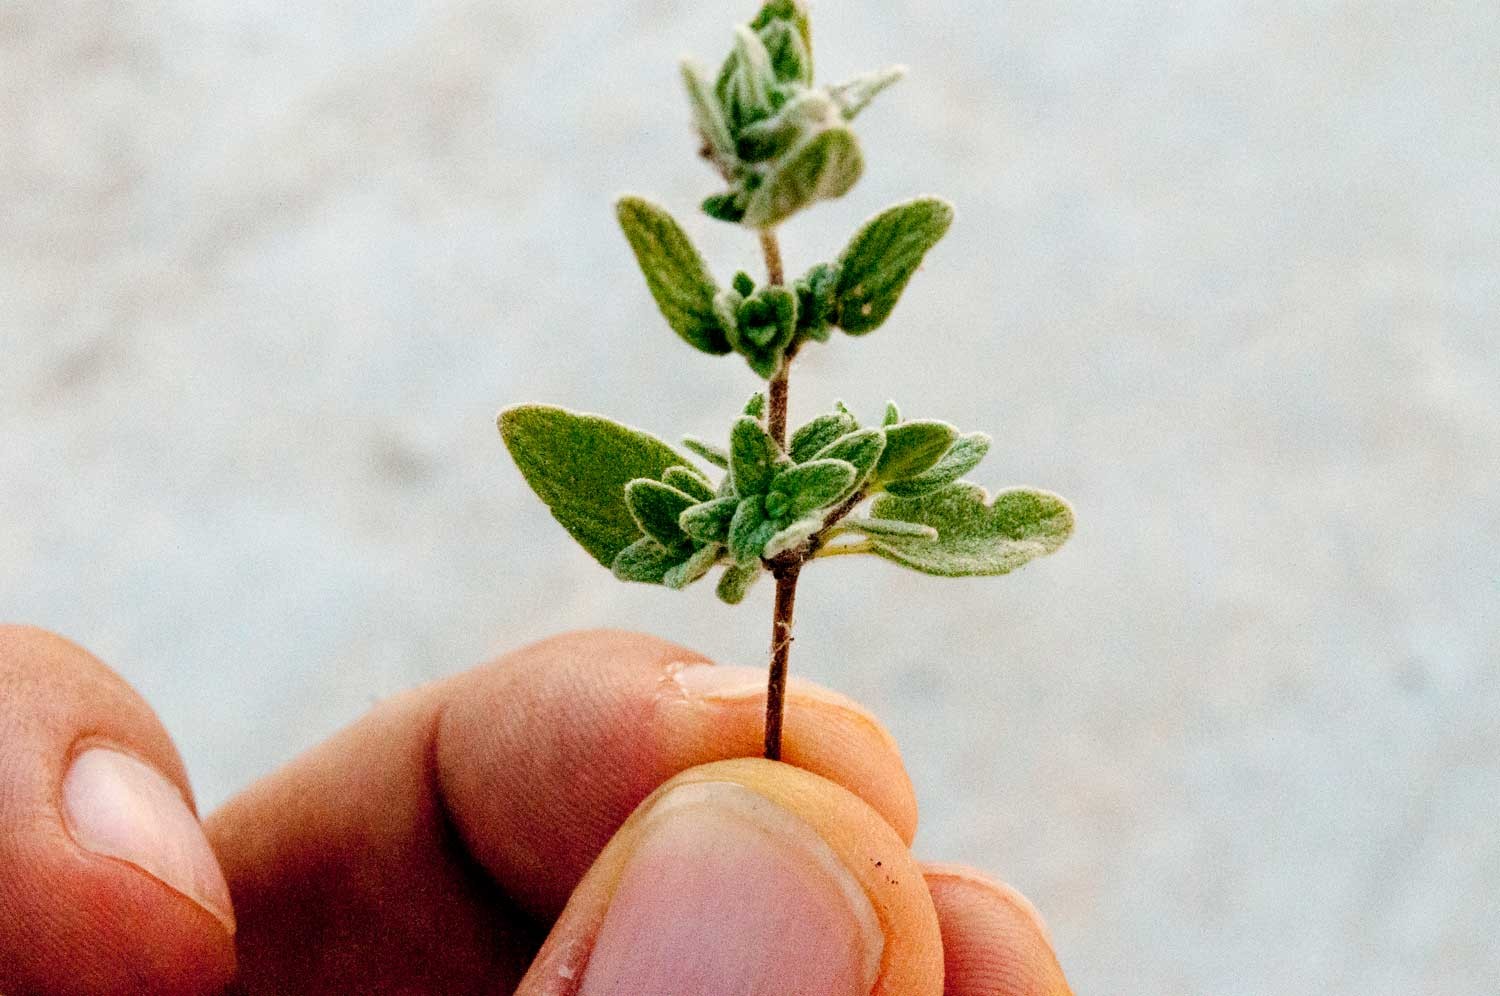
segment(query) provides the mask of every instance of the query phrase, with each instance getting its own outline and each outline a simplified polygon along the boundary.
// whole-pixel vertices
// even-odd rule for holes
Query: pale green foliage
[[[928,470],[886,484],[886,490],[893,494],[907,497],[926,494],[939,489],[955,481],[976,467],[987,454],[992,441],[988,435],[976,432],[960,436],[940,459]]]
[[[608,567],[617,555],[640,536],[640,530],[625,500],[625,487],[635,479],[661,479],[669,468],[689,462],[656,437],[597,416],[581,414],[546,405],[518,405],[502,411],[498,420],[501,435],[523,476],[563,527],[595,558]]]
[[[958,435],[956,428],[945,422],[930,420],[915,420],[890,425],[884,428],[886,443],[875,471],[875,478],[878,483],[898,481],[924,473],[940,461]]]
[[[715,314],[714,301],[718,289],[701,256],[679,224],[661,207],[639,197],[624,197],[617,202],[617,217],[646,278],[648,287],[668,323],[685,341],[708,354],[730,353],[732,347]]]
[[[957,482],[938,491],[912,499],[888,495],[877,499],[870,510],[874,516],[928,526],[937,530],[937,539],[889,536],[873,537],[871,541],[875,554],[925,573],[947,577],[1001,575],[1016,569],[1038,557],[1055,552],[1072,533],[1075,518],[1068,503],[1052,493],[1026,489],[1014,489],[1001,492],[991,501],[984,488],[967,482]]]
[[[683,447],[723,474],[716,480],[655,436],[597,417],[539,405],[519,405],[500,413],[500,432],[525,479],[573,537],[619,579],[683,589],[723,565],[716,592],[725,603],[739,604],[760,575],[773,570],[780,577],[821,555],[873,554],[923,573],[947,576],[1002,575],[1058,548],[1073,531],[1073,513],[1065,501],[1047,492],[1013,488],[991,499],[984,489],[963,479],[989,454],[991,437],[932,419],[906,420],[895,402],[888,403],[878,425],[864,427],[842,402],[796,429],[784,447],[771,434],[768,394],[753,394],[728,434],[728,447],[689,437]],[[721,288],[683,227],[664,208],[633,195],[619,200],[616,216],[666,323],[686,342],[709,354],[738,353],[758,376],[773,381],[805,343],[827,341],[836,327],[855,337],[875,330],[890,317],[910,280],[951,226],[953,211],[946,201],[927,196],[893,206],[865,222],[835,261],[817,263],[789,283],[760,285],[743,270]],[[898,68],[863,75],[832,87],[815,87],[810,28],[803,0],[767,0],[753,20],[735,30],[733,50],[715,75],[691,60],[681,70],[704,155],[722,174],[729,188],[704,203],[712,216],[766,230],[817,201],[842,196],[864,171],[863,155],[848,122],[905,72]]]
[[[910,279],[928,252],[946,233],[952,222],[953,210],[948,202],[935,198],[921,198],[888,209],[865,224],[846,248],[838,260],[840,276],[836,295],[839,307],[837,325],[850,334],[861,335],[880,327],[890,315]]]
[[[811,33],[806,9],[801,0],[769,0],[750,23],[736,28],[734,46],[712,82],[702,65],[690,59],[683,63],[683,80],[705,155],[728,183],[728,189],[705,200],[703,209],[715,218],[756,228],[770,228],[817,201],[844,196],[861,177],[865,165],[858,141],[848,124],[878,93],[902,77],[899,67],[865,75],[827,88],[814,87]]]

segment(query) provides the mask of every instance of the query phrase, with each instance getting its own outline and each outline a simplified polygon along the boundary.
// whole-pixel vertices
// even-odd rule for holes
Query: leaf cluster
[[[736,27],[734,47],[715,75],[694,59],[683,60],[681,72],[704,155],[726,181],[728,189],[705,200],[703,210],[714,218],[755,228],[771,228],[818,200],[840,197],[853,187],[864,171],[863,157],[857,137],[849,125],[879,92],[902,78],[905,69],[894,67],[827,87],[815,87],[810,22],[803,0],[768,0],[750,23]]]
[[[726,568],[717,591],[726,602],[737,603],[766,568],[788,555],[799,562],[821,556],[872,554],[912,569],[945,577],[1004,574],[1059,547],[1073,529],[1072,509],[1054,494],[1013,488],[991,499],[984,489],[961,479],[987,455],[991,440],[982,433],[961,434],[950,423],[933,420],[904,420],[893,403],[879,426],[863,427],[842,404],[797,429],[784,449],[771,437],[764,422],[764,397],[758,394],[732,426],[727,448],[689,439],[685,447],[726,473],[718,483],[655,436],[601,418],[538,405],[516,406],[500,414],[500,430],[524,476],[561,524],[620,579],[683,589],[722,563]],[[868,517],[851,514],[873,496]],[[865,537],[858,543],[833,542],[850,533]]]

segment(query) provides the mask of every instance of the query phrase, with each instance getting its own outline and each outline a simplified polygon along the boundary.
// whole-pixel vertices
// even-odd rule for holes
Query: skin
[[[233,921],[215,915],[128,863],[89,853],[71,837],[60,811],[63,780],[80,744],[112,747],[153,767],[193,805],[181,759],[148,705],[102,662],[60,637],[27,627],[0,627],[0,991],[9,996],[232,993],[514,994],[552,937],[576,937],[599,920],[649,800],[665,786],[695,779],[735,783],[789,808],[838,853],[887,855],[894,890],[867,883],[888,949],[873,993],[943,993],[952,996],[1054,996],[1069,992],[1041,920],[1019,894],[968,869],[918,865],[908,850],[916,825],[915,799],[894,742],[865,710],[836,694],[793,681],[788,698],[785,764],[739,760],[759,754],[762,699],[733,688],[706,693],[680,675],[709,662],[693,652],[647,636],[617,632],[574,633],[530,646],[481,667],[393,698],[344,731],[251,786],[205,820],[205,831],[233,896]]]

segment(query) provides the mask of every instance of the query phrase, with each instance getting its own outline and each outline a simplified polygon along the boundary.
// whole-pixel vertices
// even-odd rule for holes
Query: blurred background
[[[919,192],[950,196],[960,218],[880,332],[807,350],[793,384],[793,417],[807,418],[838,397],[873,418],[886,400],[996,437],[978,481],[1052,488],[1074,501],[1081,527],[1065,550],[1008,578],[942,582],[850,557],[805,575],[794,669],[870,704],[902,743],[923,808],[922,855],[979,864],[1015,882],[1043,909],[1079,993],[1493,993],[1500,989],[1500,333],[1500,22],[1493,3],[899,1],[880,5],[822,2],[813,6],[821,78],[905,61],[912,75],[859,120],[870,168],[851,196],[801,215],[782,234],[792,271],[833,255],[867,214]],[[686,51],[717,61],[754,2],[444,0],[408,5],[276,0],[9,0],[0,9],[0,613],[62,631],[113,664],[157,706],[209,808],[394,692],[559,630],[590,625],[646,628],[734,662],[763,660],[771,586],[732,611],[705,584],[684,594],[615,583],[552,522],[503,453],[492,419],[502,404],[536,399],[604,413],[663,435],[719,436],[757,382],[741,361],[691,352],[661,322],[612,219],[611,198],[625,189],[658,197],[682,216],[722,280],[757,259],[753,237],[692,211],[715,179],[695,157],[674,63]]]

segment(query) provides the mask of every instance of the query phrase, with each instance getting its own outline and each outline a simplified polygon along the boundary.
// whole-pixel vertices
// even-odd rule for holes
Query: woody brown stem
[[[765,723],[764,756],[772,760],[780,760],[786,683],[792,635],[793,613],[797,582],[801,567],[800,561],[773,566],[776,585]],[[768,386],[768,430],[780,448],[786,448],[790,365],[792,357],[788,351]],[[769,283],[774,286],[784,284],[784,273],[779,244],[774,230],[766,229],[759,232]]]

